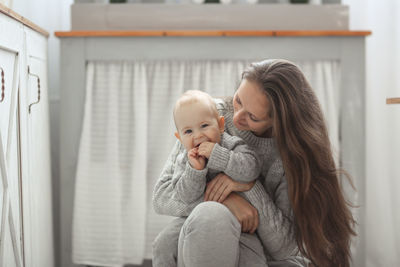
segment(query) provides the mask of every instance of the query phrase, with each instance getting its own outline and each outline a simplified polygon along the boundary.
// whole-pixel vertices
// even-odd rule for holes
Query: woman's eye
[[[252,115],[249,115],[250,119],[255,122],[259,122],[259,120],[254,118]]]
[[[241,102],[239,98],[237,96],[236,98],[236,102],[240,105],[241,105]]]
[[[210,125],[206,124],[202,124],[201,127],[204,128]]]
[[[184,134],[188,134],[192,133],[192,130],[185,130]]]

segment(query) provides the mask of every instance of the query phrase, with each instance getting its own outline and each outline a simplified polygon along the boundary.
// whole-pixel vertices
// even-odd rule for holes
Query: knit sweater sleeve
[[[154,188],[152,201],[154,209],[157,213],[174,216],[188,216],[196,205],[203,201],[203,196],[206,184],[207,167],[202,170],[193,169],[188,162],[185,149],[178,140],[165,164],[162,172]]]
[[[290,203],[288,198],[287,183],[284,174],[281,161],[280,160],[276,160],[269,170],[265,178],[265,182],[269,179],[278,179],[279,181],[271,194],[267,193],[262,183],[258,180],[250,191],[240,193],[258,210],[259,218],[259,225],[257,229],[257,232],[264,247],[269,256],[274,260],[282,260],[292,256],[296,255],[298,251],[294,235],[293,224],[293,217]]]
[[[260,160],[258,156],[241,138],[224,133],[221,144],[215,144],[207,164],[208,168],[223,172],[236,181],[241,182],[250,182],[256,180],[260,174]]]

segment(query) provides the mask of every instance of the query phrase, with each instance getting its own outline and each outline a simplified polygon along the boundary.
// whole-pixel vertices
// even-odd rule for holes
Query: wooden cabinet
[[[51,190],[49,130],[49,117],[47,93],[47,38],[10,16],[0,13],[0,72],[1,78],[0,91],[0,164],[0,212],[1,216],[0,241],[0,266],[8,267],[21,266],[54,266],[52,207]]]

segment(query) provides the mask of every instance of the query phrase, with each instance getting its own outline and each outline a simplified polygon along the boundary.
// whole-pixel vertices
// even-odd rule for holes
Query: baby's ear
[[[218,123],[221,135],[224,131],[224,127],[225,123],[224,116],[220,116],[219,119]]]
[[[179,133],[177,132],[175,132],[175,137],[180,140],[181,140],[180,137]]]

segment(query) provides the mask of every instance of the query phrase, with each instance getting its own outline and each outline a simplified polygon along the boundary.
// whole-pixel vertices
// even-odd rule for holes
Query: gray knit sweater
[[[209,169],[223,171],[228,175],[233,175],[232,179],[240,181],[254,181],[253,175],[257,175],[261,171],[259,178],[251,190],[239,193],[244,197],[259,211],[259,225],[257,229],[257,233],[263,245],[265,254],[269,260],[283,260],[298,253],[293,231],[293,215],[288,197],[287,184],[280,156],[273,138],[260,138],[248,131],[239,131],[233,124],[233,111],[231,99],[225,101],[216,99],[217,109],[225,118],[225,131],[232,137],[237,136],[244,140],[251,149],[257,153],[257,157],[261,162],[261,168],[243,168],[242,172],[236,168],[233,172],[226,171],[226,162],[229,162],[229,155],[213,151],[206,168],[200,171],[192,169],[184,159],[187,153],[179,141],[175,145],[156,184],[153,194],[153,207],[157,213],[175,216],[188,216],[195,206],[203,201],[202,197],[206,184],[206,175]],[[188,179],[181,179],[183,172]],[[225,165],[225,171],[220,167]],[[183,166],[179,162],[186,162]],[[238,167],[237,163],[232,165]],[[240,167],[245,165],[240,163]]]
[[[165,167],[169,169],[172,173],[172,177],[169,182],[170,175],[163,172],[155,187],[154,200],[154,205],[155,209],[158,213],[176,216],[188,216],[186,209],[187,205],[197,204],[203,200],[206,184],[219,173],[223,172],[229,176],[234,180],[240,182],[250,182],[255,180],[259,177],[261,163],[256,153],[240,138],[236,136],[232,136],[224,132],[221,136],[221,140],[219,144],[215,144],[208,160],[206,167],[202,170],[197,170],[191,167],[186,151],[178,154],[175,160],[171,162],[169,157]],[[160,197],[158,196],[172,198],[168,203],[164,202],[160,203],[156,200]],[[172,207],[165,207],[165,205],[172,205]],[[180,144],[179,151],[182,149]],[[166,196],[166,189],[168,193]]]

